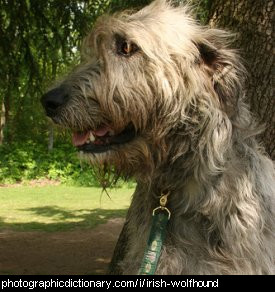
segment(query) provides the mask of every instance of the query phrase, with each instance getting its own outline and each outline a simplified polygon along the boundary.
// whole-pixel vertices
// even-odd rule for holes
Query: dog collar
[[[167,202],[167,197],[169,196],[169,192],[165,193],[167,194],[163,194],[160,198],[160,206],[154,209],[152,215],[152,223],[150,232],[146,248],[141,265],[141,267],[139,271],[139,275],[154,275],[157,268],[162,249],[163,243],[165,239],[166,234],[167,224],[171,216],[171,212],[169,210],[166,206]]]

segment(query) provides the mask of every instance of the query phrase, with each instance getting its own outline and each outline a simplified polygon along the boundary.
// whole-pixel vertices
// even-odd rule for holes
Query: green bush
[[[84,186],[100,186],[94,176],[92,167],[82,162],[82,164],[77,157],[76,150],[71,145],[65,144],[57,143],[58,146],[49,153],[45,145],[30,141],[23,143],[14,143],[11,145],[5,145],[0,147],[0,183],[5,184],[11,184],[17,182],[22,182],[37,179],[44,179],[57,180],[65,184]]]

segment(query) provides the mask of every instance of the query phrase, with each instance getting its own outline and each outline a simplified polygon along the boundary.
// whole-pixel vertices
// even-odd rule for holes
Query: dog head
[[[157,161],[174,160],[191,149],[200,149],[200,136],[209,123],[219,122],[229,127],[241,86],[240,66],[235,53],[227,48],[228,34],[222,31],[201,27],[191,18],[189,9],[184,6],[175,7],[163,0],[158,0],[137,12],[125,12],[111,16],[103,16],[99,18],[90,34],[84,40],[82,53],[83,61],[73,72],[56,87],[43,96],[42,102],[47,114],[54,122],[71,129],[73,133],[73,143],[85,157],[94,164],[115,166],[119,173],[124,172],[131,175],[137,173],[145,175]]]

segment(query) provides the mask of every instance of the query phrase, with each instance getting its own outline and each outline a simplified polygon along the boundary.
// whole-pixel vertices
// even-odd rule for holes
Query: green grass
[[[23,186],[14,188],[0,188],[0,229],[10,229],[20,231],[63,231],[67,230],[92,228],[99,224],[105,223],[109,218],[125,217],[128,208],[133,190],[125,187],[108,191],[111,199],[99,188],[70,187],[62,186],[34,187]]]

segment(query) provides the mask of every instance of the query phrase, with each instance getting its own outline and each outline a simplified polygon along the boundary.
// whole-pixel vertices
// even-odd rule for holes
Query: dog
[[[152,221],[152,210],[159,206],[159,199],[164,192],[169,192],[167,207],[171,213],[156,273],[163,274],[273,274],[275,249],[274,224],[275,173],[273,164],[255,138],[259,129],[246,104],[244,86],[245,70],[236,51],[230,48],[231,35],[225,31],[203,27],[196,23],[189,8],[184,5],[175,6],[169,1],[157,0],[137,12],[129,11],[99,18],[92,31],[83,41],[82,56],[83,62],[68,76],[45,94],[41,99],[47,115],[56,123],[73,131],[73,145],[78,148],[81,157],[90,162],[100,175],[104,187],[118,178],[134,178],[137,184],[122,232],[115,251],[111,266],[110,274],[137,274],[145,251]]]

